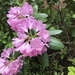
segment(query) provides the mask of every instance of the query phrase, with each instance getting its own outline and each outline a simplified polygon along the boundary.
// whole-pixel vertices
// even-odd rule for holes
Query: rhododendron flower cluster
[[[10,26],[12,30],[13,30],[17,33],[17,37],[12,39],[12,43],[14,47],[15,48],[12,48],[4,49],[2,53],[1,52],[0,63],[0,74],[5,75],[14,75],[18,73],[22,67],[24,62],[26,62],[21,59],[24,58],[28,56],[31,57],[41,55],[43,55],[41,54],[47,51],[48,43],[50,41],[49,34],[48,30],[46,30],[46,25],[42,23],[42,21],[34,19],[36,18],[32,16],[33,12],[34,14],[32,6],[30,5],[26,2],[25,3],[22,7],[11,7],[9,11],[8,12],[7,16],[8,18],[7,22]],[[15,52],[20,52],[20,53],[19,57],[18,55],[16,59],[14,56]]]
[[[12,59],[12,57],[10,57],[11,53],[15,50],[13,49],[9,48],[6,50],[5,48],[1,54],[0,61],[0,74],[5,75],[13,75],[18,73],[22,67],[23,63],[22,57],[20,56],[16,59]],[[13,56],[13,55],[12,54],[12,56]]]
[[[38,21],[33,18],[30,17],[28,18],[25,20],[24,20],[20,23],[18,29],[17,27],[18,30],[17,35],[18,37],[17,38],[13,38],[13,44],[16,48],[16,51],[20,51],[23,55],[24,56],[28,56],[32,57],[33,56],[37,56],[39,53],[40,55],[44,52],[47,51],[48,44],[46,43],[49,42],[49,34],[47,30],[45,29],[46,27],[44,23],[43,25],[41,21]]]
[[[10,14],[7,14],[8,19],[9,18],[7,22],[8,22],[8,23],[11,27],[11,28],[17,32],[17,36],[19,37],[11,39],[13,40],[13,44],[16,48],[16,51],[20,51],[20,53],[24,56],[30,56],[31,57],[36,56],[40,54],[40,56],[43,52],[47,51],[48,44],[46,43],[50,41],[49,36],[49,34],[47,30],[46,29],[46,25],[44,24],[40,21],[38,21],[32,16],[33,12],[32,6],[30,6],[27,2],[21,7],[14,7],[10,8],[9,12],[8,13]]]
[[[26,1],[25,4],[21,7],[11,7],[9,11],[8,12],[7,17],[9,18],[7,22],[8,22],[8,23],[11,27],[13,30],[17,31],[18,24],[24,19],[27,17],[31,16],[33,14],[33,10],[31,5],[29,5]]]

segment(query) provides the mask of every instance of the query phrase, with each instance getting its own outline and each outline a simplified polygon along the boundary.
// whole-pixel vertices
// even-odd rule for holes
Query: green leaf
[[[63,31],[61,30],[50,30],[50,35],[56,35],[61,33]]]
[[[14,58],[17,58],[20,54],[20,52],[14,52]]]
[[[47,66],[49,66],[49,62],[48,55],[46,52],[41,55],[37,57],[39,61],[43,67],[43,69]]]
[[[64,48],[64,47],[63,43],[56,38],[52,37],[51,38],[49,43],[50,49],[57,50],[59,50],[63,48]]]
[[[51,17],[51,20],[52,22],[55,18],[56,13],[55,10],[51,9],[50,13]]]
[[[15,0],[17,4],[17,5],[21,6],[27,1],[25,0]]]
[[[23,68],[22,73],[22,75],[27,75],[27,68],[29,64],[28,63],[24,61],[24,64],[22,70]]]
[[[6,40],[2,40],[2,43],[6,44],[8,42]]]
[[[6,32],[3,36],[2,38],[7,38],[7,36],[9,33],[10,32]]]
[[[34,12],[36,12],[37,14],[38,10],[38,5],[34,5],[33,8]]]
[[[1,39],[4,33],[3,31],[0,31],[0,37]]]
[[[75,29],[73,29],[72,32],[71,36],[74,37],[75,37]]]
[[[68,69],[70,71],[75,72],[75,67],[71,66],[69,66]]]
[[[58,75],[57,72],[54,72],[54,75]]]
[[[48,15],[44,13],[34,13],[33,16],[38,20],[42,20],[48,17]]]
[[[5,46],[5,48],[10,48],[8,47],[12,48],[13,47],[12,42],[8,42]]]
[[[71,66],[69,66],[68,69],[69,70],[68,75],[75,75],[75,67]]]
[[[11,40],[11,36],[8,36],[8,42],[12,41]]]
[[[51,24],[46,24],[46,28],[47,30],[50,29]]]
[[[64,75],[64,72],[62,72],[61,75]]]
[[[69,72],[68,75],[75,75],[75,73],[73,72]]]
[[[75,18],[75,14],[74,13],[72,17]]]

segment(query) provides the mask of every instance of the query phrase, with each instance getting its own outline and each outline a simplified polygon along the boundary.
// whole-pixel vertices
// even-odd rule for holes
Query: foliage
[[[68,75],[75,75],[75,67],[71,66],[69,66],[68,69],[69,70]]]
[[[66,74],[70,75],[74,73],[73,70],[75,69],[74,67],[70,67],[70,65],[73,66],[75,66],[75,59],[74,61],[75,55],[75,8],[74,10],[75,1],[73,0],[63,0],[64,1],[64,3],[62,2],[63,3],[59,2],[62,1],[62,0],[3,0],[5,1],[0,0],[0,52],[2,52],[2,49],[6,48],[13,47],[11,41],[12,43],[12,38],[16,36],[16,33],[10,29],[10,28],[6,21],[7,21],[7,19],[6,15],[11,6],[21,6],[23,5],[25,1],[29,2],[33,7],[35,13],[32,15],[38,20],[42,20],[42,22],[46,24],[46,28],[49,32],[50,34],[50,38],[49,47],[47,51],[47,53],[45,53],[41,56],[24,59],[27,61],[24,63],[25,71],[23,68],[18,75],[22,75],[22,71],[25,75],[47,75],[45,74],[50,75],[68,75]],[[68,73],[67,69],[68,70],[70,71]],[[67,68],[68,66],[68,69]]]

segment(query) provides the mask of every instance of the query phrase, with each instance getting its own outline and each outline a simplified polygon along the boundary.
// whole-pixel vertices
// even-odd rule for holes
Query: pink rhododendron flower
[[[10,10],[9,10],[7,15],[8,19],[7,21],[9,25],[10,25],[13,30],[17,31],[17,28],[16,28],[19,23],[24,19],[25,19],[33,14],[33,10],[31,5],[29,5],[26,1],[25,4],[21,7],[11,7]]]
[[[44,23],[43,25],[41,21],[37,21],[33,18],[28,18],[24,21],[23,21],[20,23],[18,29],[17,27],[18,31],[17,34],[18,38],[11,39],[13,40],[13,44],[16,48],[16,51],[20,51],[23,55],[24,56],[28,56],[32,57],[35,56],[40,55],[44,52],[47,51],[48,44],[46,44],[50,41],[49,37],[49,33],[46,29],[46,27]]]
[[[33,9],[31,5],[29,5],[26,1],[25,3],[21,8],[22,12],[21,10],[21,14],[25,17],[26,16],[28,16],[33,14]]]
[[[0,58],[0,74],[5,75],[13,75],[18,73],[22,67],[23,63],[23,60],[22,62],[21,57],[16,58],[18,59],[12,60],[11,63],[8,59]]]
[[[13,75],[18,73],[18,71],[19,73],[23,65],[23,61],[21,56],[19,56],[19,57],[11,62],[10,63],[8,66],[9,66],[10,70],[9,71],[9,75]]]
[[[7,48],[9,49],[4,49],[2,53],[1,52],[0,63],[0,74],[5,75],[13,75],[18,73],[22,67],[23,63],[22,56],[19,56],[17,59],[13,58],[14,56],[14,49],[12,48]],[[12,53],[12,57],[11,56]]]
[[[4,49],[2,53],[1,52],[1,57],[4,58],[9,58],[11,53],[15,50],[12,48],[7,48],[9,49]]]

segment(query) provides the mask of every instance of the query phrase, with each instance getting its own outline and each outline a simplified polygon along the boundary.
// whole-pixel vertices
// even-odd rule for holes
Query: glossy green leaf
[[[49,33],[50,31],[50,35],[56,35],[61,33],[63,31],[61,30],[50,30]]]
[[[36,12],[37,14],[38,10],[38,5],[34,5],[33,8],[34,12]]]
[[[46,24],[46,29],[50,29],[51,24]]]
[[[50,49],[56,50],[60,50],[60,49],[64,48],[64,46],[62,42],[56,38],[52,37],[50,39],[50,44],[49,42]]]
[[[47,53],[43,53],[43,54],[37,57],[39,61],[43,67],[44,68],[47,66],[49,66],[49,62],[48,55]]]
[[[48,17],[48,15],[44,13],[34,13],[33,16],[38,20],[42,20]]]

